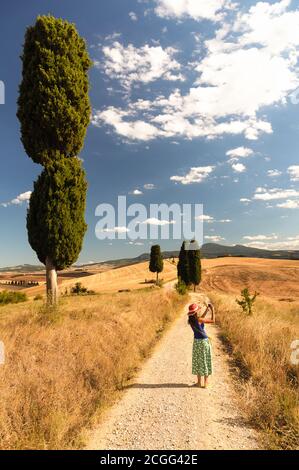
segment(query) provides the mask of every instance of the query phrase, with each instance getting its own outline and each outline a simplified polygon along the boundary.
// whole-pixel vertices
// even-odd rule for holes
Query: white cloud
[[[237,160],[240,158],[246,158],[252,155],[253,154],[253,150],[249,148],[243,146],[233,149],[232,149],[226,152],[226,154],[230,159],[231,160]]]
[[[244,164],[240,163],[232,163],[232,165],[231,165],[234,171],[238,173],[242,173],[246,171],[246,166]]]
[[[188,63],[185,68],[186,72],[191,68],[197,73],[197,77],[189,89],[183,91],[178,89],[156,98],[132,102],[124,108],[109,107],[103,111],[96,111],[92,124],[106,124],[112,126],[117,134],[132,140],[150,140],[160,138],[180,138],[191,139],[203,137],[213,139],[227,134],[234,135],[242,135],[249,140],[256,140],[263,134],[269,134],[273,132],[271,124],[264,115],[265,107],[285,105],[289,96],[299,85],[299,76],[297,66],[299,39],[299,10],[288,10],[290,2],[286,0],[274,3],[259,2],[250,9],[228,16],[212,38],[204,42],[205,55],[194,61]],[[117,41],[103,48],[105,56],[105,70],[109,77],[119,79],[126,89],[130,89],[133,83],[149,83],[158,79],[183,80],[182,67],[174,58],[175,49],[148,45],[138,48],[131,44],[125,47]],[[156,0],[156,13],[161,16],[182,19],[186,17],[197,19],[222,19],[226,9],[233,8],[231,2],[224,0]],[[240,147],[245,153],[230,158],[246,158],[246,147]]]
[[[292,189],[284,189],[274,188],[270,189],[264,188],[257,188],[253,197],[253,199],[257,200],[268,201],[280,199],[297,198],[299,197],[299,191]]]
[[[137,189],[136,189],[132,191],[128,194],[137,195],[142,195],[143,193],[141,190]]]
[[[213,217],[209,215],[204,214],[194,218],[197,220],[199,220],[208,223],[212,223],[216,222],[221,223],[228,223],[232,222],[231,219],[223,219],[217,220]]]
[[[155,189],[155,185],[151,183],[144,184],[144,189],[149,190]]]
[[[277,240],[278,238],[278,236],[274,234],[268,236],[264,235],[246,236],[243,237],[244,239],[252,241],[260,241],[273,240]]]
[[[212,242],[219,242],[223,240],[224,240],[226,239],[218,235],[207,235],[204,237],[207,241],[208,240]]]
[[[127,227],[121,226],[115,226],[117,227],[109,228],[105,228],[100,230],[99,232],[112,233],[125,233],[129,232],[129,229]]]
[[[247,204],[251,202],[251,200],[247,198],[240,198],[240,202]]]
[[[129,16],[132,21],[137,21],[138,19],[137,14],[135,12],[131,11],[130,13],[129,11]]]
[[[149,218],[144,221],[140,222],[143,224],[159,226],[163,226],[173,224],[176,222],[174,221],[160,220],[154,217],[150,218]]]
[[[214,21],[219,21],[222,17],[222,9],[229,6],[229,2],[226,0],[155,0],[157,5],[155,9],[156,14],[161,17],[181,19],[187,17],[189,17],[195,20],[199,20],[206,19]]]
[[[282,172],[276,169],[270,169],[269,171],[268,169],[267,175],[272,178],[274,178],[282,175]]]
[[[160,131],[153,125],[141,120],[129,121],[125,121],[124,119],[128,114],[119,109],[114,107],[110,107],[103,111],[97,111],[93,114],[91,122],[97,127],[101,127],[102,123],[108,124],[113,127],[116,133],[120,135],[129,139],[136,140],[147,141],[157,137],[157,136],[161,135]]]
[[[214,116],[221,117],[230,115],[247,116],[254,117],[262,107],[284,102],[288,93],[296,88],[299,84],[297,76],[288,59],[278,56],[272,56],[266,49],[253,47],[245,49],[241,48],[225,51],[211,51],[195,69],[200,73],[198,93],[201,97],[201,107],[203,111]]]
[[[234,31],[243,33],[240,43],[244,46],[258,43],[265,47],[271,54],[279,54],[286,50],[292,51],[295,47],[299,45],[299,32],[298,28],[299,20],[299,11],[286,11],[291,4],[291,0],[283,0],[272,4],[265,2],[259,2],[250,8],[248,13],[239,15],[234,27]]]
[[[183,96],[180,90],[176,89],[167,97],[161,96],[153,100],[139,100],[132,102],[126,110],[111,106],[102,111],[95,111],[92,120],[92,124],[97,125],[106,124],[112,126],[117,134],[133,140],[151,140],[160,137],[168,138],[179,137],[190,139],[204,137],[211,139],[227,134],[232,135],[244,134],[248,140],[255,140],[263,133],[272,133],[272,128],[270,123],[254,115],[248,116],[239,109],[232,109],[231,104],[234,97],[227,101],[227,109],[224,104],[227,98],[215,94],[217,86],[202,86],[192,88]],[[247,90],[242,90],[243,96]]]
[[[299,181],[299,165],[293,165],[289,167],[288,168],[288,173],[290,177],[291,181]]]
[[[181,66],[173,57],[178,51],[171,47],[164,49],[160,46],[150,46],[147,44],[139,48],[129,43],[127,47],[123,45],[118,41],[114,41],[112,44],[104,46],[102,49],[104,57],[104,62],[102,66],[100,62],[95,62],[95,66],[103,69],[105,73],[109,78],[118,80],[126,89],[130,89],[133,84],[138,82],[147,84],[156,80],[161,79],[173,81],[181,81],[185,79],[180,72]]]
[[[299,237],[297,236],[295,237],[287,237],[286,239],[279,241],[274,242],[262,241],[255,241],[248,243],[246,243],[246,246],[270,250],[298,250],[299,248]]]
[[[186,175],[182,176],[173,176],[169,179],[176,182],[180,182],[181,184],[186,185],[194,183],[202,183],[213,171],[215,167],[213,166],[207,166],[203,167],[192,167],[188,173]]]
[[[11,204],[15,204],[18,205],[23,203],[24,202],[29,201],[31,195],[31,191],[27,191],[27,192],[22,193],[15,198],[11,201]]]
[[[282,203],[277,204],[278,209],[279,208],[290,209],[299,209],[299,200],[288,200]]]
[[[212,216],[203,214],[195,218],[197,220],[204,221],[202,222],[212,223],[214,222],[214,218]]]
[[[8,202],[4,202],[0,204],[3,207],[7,207],[11,205],[22,205],[23,202],[27,202],[30,200],[31,192],[32,191],[27,191],[25,192],[20,194]]]

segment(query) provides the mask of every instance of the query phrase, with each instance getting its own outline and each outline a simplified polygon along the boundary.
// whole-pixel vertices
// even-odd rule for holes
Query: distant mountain
[[[43,265],[38,265],[22,264],[24,265],[19,265],[11,267],[6,267],[0,268],[0,272],[18,272],[22,273],[31,272],[44,271],[44,269],[45,269]]]
[[[299,250],[269,250],[250,247],[241,245],[227,246],[213,243],[207,243],[202,246],[201,251],[202,258],[211,259],[221,257],[247,257],[256,258],[279,259],[288,259],[299,260]],[[113,268],[130,265],[149,260],[149,253],[144,253],[134,258],[128,258],[113,260],[77,266],[73,266],[79,270],[89,267],[90,268],[103,265],[109,265]],[[45,266],[39,265],[32,265],[26,264],[20,266],[0,268],[0,272],[7,272],[11,271],[18,272],[26,272],[43,271]],[[165,251],[163,254],[164,258],[170,258],[177,257],[180,251]]]
[[[221,257],[247,257],[256,258],[279,259],[292,259],[299,260],[299,250],[268,250],[249,247],[241,245],[228,246],[212,243],[206,243],[201,248],[201,254],[202,258],[211,259]],[[94,263],[97,264],[105,264],[114,265],[117,267],[133,264],[149,260],[149,253],[144,253],[134,258],[127,258],[116,260],[110,260],[100,263]],[[164,251],[163,254],[164,258],[178,257],[180,251]]]
[[[226,246],[212,243],[208,243],[203,245],[201,251],[202,257],[207,258],[213,258],[229,256],[238,257],[264,258],[273,259],[295,259],[299,260],[299,250],[269,250],[249,247],[242,245]]]

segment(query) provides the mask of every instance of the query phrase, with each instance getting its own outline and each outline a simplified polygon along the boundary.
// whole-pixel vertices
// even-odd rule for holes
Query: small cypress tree
[[[188,255],[189,259],[190,277],[190,283],[193,284],[194,288],[194,293],[196,289],[196,286],[200,284],[201,280],[201,261],[200,250],[198,244],[195,240],[192,240],[189,247]]]
[[[149,269],[151,272],[156,273],[156,281],[158,284],[158,280],[159,272],[160,274],[163,270],[163,259],[160,247],[159,245],[153,245],[151,248],[150,258]]]
[[[184,241],[181,246],[178,263],[177,266],[178,279],[182,281],[188,286],[190,285],[190,269],[189,262],[188,249],[187,251],[188,246],[188,242]]]
[[[17,115],[21,124],[21,139],[28,156],[35,162],[44,166],[44,170],[34,186],[27,218],[27,225],[29,242],[39,258],[46,266],[47,291],[49,303],[55,303],[57,298],[57,275],[56,271],[67,267],[74,263],[80,251],[86,227],[84,215],[87,185],[80,161],[76,157],[82,148],[91,111],[88,94],[88,70],[91,64],[86,48],[85,42],[79,35],[74,25],[66,21],[49,16],[39,16],[34,26],[27,28],[22,58],[23,68],[19,94]]]

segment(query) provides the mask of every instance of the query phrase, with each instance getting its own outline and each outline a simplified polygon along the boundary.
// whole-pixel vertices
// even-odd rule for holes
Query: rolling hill
[[[249,247],[239,244],[232,246],[228,246],[212,243],[207,243],[202,246],[201,250],[202,258],[211,259],[221,257],[242,257],[255,258],[278,259],[292,259],[299,260],[299,250],[269,250]],[[108,265],[112,268],[127,266],[141,262],[147,261],[149,258],[149,253],[144,253],[136,257],[110,260],[90,264],[74,265],[74,268],[95,267],[103,265]],[[44,267],[41,265],[33,265],[25,264],[12,267],[6,267],[0,268],[0,272],[24,272],[43,271]],[[178,257],[179,251],[163,251],[164,258]]]

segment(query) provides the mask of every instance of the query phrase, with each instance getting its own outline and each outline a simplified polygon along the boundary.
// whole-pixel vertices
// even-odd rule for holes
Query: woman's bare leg
[[[204,379],[204,387],[207,388],[209,384],[209,376],[205,376]]]
[[[201,387],[201,376],[199,375],[197,375],[198,382],[197,383],[198,386]]]

